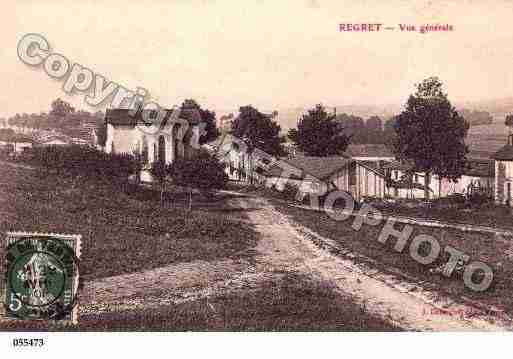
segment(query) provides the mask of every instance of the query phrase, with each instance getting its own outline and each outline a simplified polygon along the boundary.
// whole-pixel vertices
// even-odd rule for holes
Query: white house
[[[366,197],[373,197],[384,198],[386,191],[386,182],[384,172],[372,161],[360,161],[342,156],[315,157],[313,156],[294,156],[296,157],[283,159],[279,162],[269,168],[264,174],[267,179],[276,184],[278,189],[282,189],[285,183],[290,183],[296,186],[304,193],[325,193],[326,191],[337,190],[344,191],[350,194],[356,201],[360,201]]]
[[[352,158],[359,161],[388,162],[395,160],[395,157],[391,150],[386,145],[382,144],[349,144],[344,154],[344,156]]]
[[[226,167],[225,171],[228,176],[229,180],[233,181],[250,182],[249,175],[251,171],[250,163],[252,159],[243,148],[243,143],[230,134],[226,133],[210,143],[203,145],[206,149],[217,156],[219,160],[225,163]]]
[[[495,171],[493,161],[481,159],[469,159],[466,167],[462,176],[455,182],[445,179],[441,179],[435,175],[431,175],[428,181],[428,187],[430,199],[444,197],[456,193],[461,194],[465,194],[472,190],[478,189],[481,191],[492,194],[493,190],[495,177]],[[424,188],[425,184],[425,173],[421,172],[412,172],[412,166],[408,164],[395,161],[383,166],[389,183],[387,190],[387,195],[394,198],[416,198],[425,199],[425,194]]]
[[[163,110],[162,118],[158,118],[159,114],[155,112],[145,112],[139,111],[134,114],[128,109],[107,109],[105,116],[107,131],[105,150],[108,153],[115,153],[140,154],[146,167],[141,176],[143,181],[150,181],[151,177],[148,170],[153,162],[160,161],[167,164],[172,163],[177,157],[188,157],[195,153],[198,147],[200,134],[199,127],[201,120],[200,112],[193,110]]]
[[[412,198],[423,199],[425,195],[424,188],[424,173],[411,173],[411,167],[407,165],[396,161],[384,164],[379,161],[362,161],[340,156],[324,157],[296,156],[292,158],[285,158],[267,170],[264,175],[275,183],[279,184],[278,189],[282,189],[285,182],[297,185],[303,193],[317,193],[336,189],[350,193],[357,202],[367,198]],[[491,194],[494,186],[494,167],[492,161],[470,159],[469,165],[464,174],[456,183],[445,179],[440,180],[435,176],[431,176],[429,184],[430,198],[444,197],[456,193],[465,194],[472,190],[479,190]],[[513,157],[511,157],[511,167],[513,171]]]
[[[30,138],[26,136],[18,134],[13,135],[8,138],[4,137],[0,139],[0,146],[12,146],[11,149],[16,153],[20,153],[24,151],[24,150],[28,148],[32,148],[34,141]]]
[[[492,157],[495,161],[495,200],[497,203],[506,204],[513,207],[512,194],[513,170],[513,135],[508,135],[508,143],[496,152]]]
[[[37,146],[63,146],[70,145],[71,143],[70,139],[64,136],[52,135],[53,136],[43,137],[38,139],[37,142]]]

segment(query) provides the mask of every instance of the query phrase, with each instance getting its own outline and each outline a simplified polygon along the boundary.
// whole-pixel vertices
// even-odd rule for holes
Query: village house
[[[498,203],[513,206],[512,195],[513,167],[513,135],[509,135],[507,144],[497,151],[492,157],[495,161],[495,201]]]
[[[317,157],[311,156],[295,156],[295,157],[281,159],[281,162],[271,166],[264,174],[267,180],[276,184],[279,190],[284,188],[285,183],[289,183],[297,186],[302,194],[313,193],[321,194],[327,191],[337,190],[344,191],[351,194],[356,201],[360,201],[366,197],[374,197],[383,198],[386,192],[386,183],[384,173],[373,161],[360,161],[342,156]]]
[[[4,148],[8,147],[12,148],[8,151],[12,151],[15,153],[22,153],[25,149],[33,147],[34,141],[30,137],[20,134],[16,133],[8,135],[4,134],[0,135],[0,146]]]
[[[369,161],[381,163],[389,162],[395,160],[395,157],[389,147],[383,144],[349,144],[344,154],[345,157],[349,157],[361,161]]]
[[[200,112],[193,110],[166,110],[161,120],[157,121],[158,114],[154,112],[144,113],[144,119],[142,110],[133,115],[129,109],[107,109],[105,116],[107,131],[105,150],[108,153],[116,153],[139,154],[144,164],[143,172],[140,177],[144,181],[151,181],[149,170],[153,162],[160,161],[167,164],[172,163],[176,158],[183,157],[187,158],[191,156],[197,151],[199,140],[199,124],[201,120]],[[146,124],[152,120],[156,123],[151,125]],[[172,117],[178,114],[177,118]]]
[[[225,171],[229,180],[246,184],[260,182],[263,180],[261,169],[270,163],[271,156],[261,151],[257,148],[250,153],[243,141],[226,132],[215,140],[203,145],[204,148],[218,157],[218,159],[226,165]]]
[[[250,156],[240,148],[240,142],[229,134],[206,145],[211,151],[215,151],[221,160],[227,164],[226,171],[230,180],[244,183],[270,181],[278,184],[278,188],[283,189],[283,184],[287,182],[299,187],[302,193],[318,193],[336,189],[350,193],[357,202],[367,198],[392,199],[425,199],[425,174],[421,172],[414,172],[411,165],[396,160],[392,152],[384,145],[367,144],[363,145],[349,145],[342,156],[317,157],[304,155],[296,151],[280,159],[280,163],[272,166],[262,173],[254,171],[265,158],[257,151]],[[470,158],[463,174],[456,182],[439,178],[435,175],[430,176],[428,185],[429,199],[434,199],[456,194],[466,195],[473,191],[478,191],[492,197],[496,182],[497,170],[493,160]],[[513,180],[513,146],[506,147],[499,155],[503,160],[500,165],[511,174],[505,182]],[[505,184],[504,193],[508,193],[508,185]],[[290,166],[290,171],[284,170],[283,166]],[[510,155],[504,158],[505,153]]]
[[[71,144],[71,143],[70,139],[66,136],[62,135],[52,135],[48,136],[40,137],[36,140],[36,145],[44,147],[45,146],[66,146]]]
[[[392,199],[404,198],[425,199],[424,182],[424,173],[411,171],[411,166],[397,161],[388,162],[377,158],[368,161],[340,156],[324,157],[296,156],[292,158],[283,158],[281,163],[276,164],[264,173],[267,179],[279,184],[278,189],[283,189],[283,185],[287,182],[297,186],[303,193],[320,193],[337,189],[350,193],[355,200],[359,202],[367,198]],[[470,159],[463,176],[455,183],[446,179],[439,180],[437,176],[431,176],[429,184],[430,199],[445,197],[452,194],[467,194],[471,191],[479,191],[488,195],[493,193],[495,174],[493,161]],[[284,165],[297,171],[284,170]]]
[[[226,166],[225,171],[229,180],[237,182],[247,183],[251,183],[252,180],[258,181],[259,174],[255,171],[251,170],[256,168],[261,160],[260,151],[256,150],[250,155],[245,148],[243,142],[227,132],[215,140],[202,146],[206,149],[217,156]],[[251,176],[253,173],[253,179]]]
[[[429,199],[445,197],[452,194],[467,194],[471,191],[479,191],[487,194],[492,195],[494,186],[495,174],[494,164],[492,160],[480,159],[474,159],[470,158],[462,176],[455,182],[445,179],[441,179],[435,175],[431,175],[428,181]],[[384,172],[388,180],[387,195],[392,198],[400,198],[425,199],[425,173],[412,171],[412,166],[404,162],[394,161],[383,166]]]

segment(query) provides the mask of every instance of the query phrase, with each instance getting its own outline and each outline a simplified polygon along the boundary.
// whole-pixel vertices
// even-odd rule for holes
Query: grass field
[[[492,202],[473,207],[465,204],[448,206],[437,205],[436,202],[431,206],[423,206],[417,205],[414,207],[405,206],[398,203],[394,204],[377,201],[378,202],[372,202],[372,206],[385,214],[396,216],[402,216],[418,218],[433,219],[445,222],[464,223],[472,225],[488,226],[498,228],[513,230],[513,212],[510,207],[503,205],[498,205]]]
[[[471,261],[476,260],[484,262],[493,268],[494,280],[489,289],[480,293],[474,292],[464,286],[461,276],[454,275],[449,278],[434,273],[430,273],[429,269],[447,262],[449,254],[440,255],[438,260],[430,266],[420,264],[409,257],[409,243],[401,253],[397,253],[393,248],[396,242],[392,239],[383,244],[377,241],[383,224],[375,227],[364,224],[360,231],[355,231],[351,226],[353,218],[343,221],[336,221],[323,213],[294,208],[280,203],[276,203],[276,208],[307,228],[339,243],[353,252],[369,257],[384,265],[394,267],[415,278],[426,285],[437,289],[457,298],[463,295],[503,309],[508,312],[513,313],[513,254],[510,240],[499,239],[491,235],[450,230],[445,230],[443,235],[441,229],[432,227],[415,226],[409,241],[418,234],[428,234],[434,236],[439,242],[442,249],[449,245],[469,255]],[[405,226],[397,223],[394,228],[400,230]]]
[[[198,195],[194,200],[194,211],[186,212],[187,201],[183,193],[168,193],[162,206],[159,193],[142,189],[134,193],[125,193],[120,185],[89,180],[74,181],[64,176],[40,176],[36,171],[16,169],[6,166],[0,176],[0,231],[40,231],[83,234],[81,274],[88,280],[154,268],[172,263],[248,256],[259,237],[248,224],[230,221],[230,209],[222,196],[217,196],[214,204],[205,202]],[[332,283],[315,280],[306,275],[279,271],[246,286],[222,289],[209,295],[174,304],[161,305],[159,298],[143,298],[143,307],[105,312],[88,311],[80,318],[78,326],[71,328],[42,321],[2,321],[1,331],[18,330],[22,328],[26,331],[67,330],[97,331],[108,330],[168,330],[173,331],[206,330],[223,331],[230,330],[263,331],[305,330],[384,331],[399,330],[384,319],[375,317],[354,303],[351,296],[336,292]]]
[[[257,241],[257,235],[250,226],[230,221],[223,214],[202,210],[199,202],[190,213],[185,208],[184,198],[167,199],[162,206],[159,201],[159,195],[143,191],[126,194],[119,184],[83,179],[78,183],[66,176],[46,175],[24,169],[17,169],[4,165],[0,177],[0,231],[32,231],[79,234],[83,235],[81,276],[87,280],[128,273],[154,268],[178,262],[184,262],[198,259],[211,260],[241,255],[244,251],[253,247]],[[217,198],[217,206],[223,206],[223,198]]]

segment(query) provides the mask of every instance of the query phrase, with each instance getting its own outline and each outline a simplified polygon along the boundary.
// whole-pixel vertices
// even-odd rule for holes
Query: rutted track
[[[257,249],[263,255],[259,265],[294,269],[324,280],[333,281],[341,295],[351,295],[364,310],[387,319],[396,325],[407,330],[445,331],[450,330],[462,331],[475,330],[510,330],[510,323],[499,323],[496,318],[489,318],[484,315],[474,315],[470,317],[445,315],[439,316],[430,314],[442,308],[451,312],[468,313],[476,313],[476,306],[457,302],[434,291],[427,292],[413,289],[419,287],[404,276],[391,274],[372,266],[366,266],[358,256],[346,250],[343,256],[333,255],[326,247],[329,240],[294,224],[264,199],[258,198],[241,198],[238,205],[261,209],[248,213],[249,217],[263,237]]]
[[[260,282],[286,272],[302,273],[316,279],[331,282],[340,296],[349,297],[358,304],[363,312],[382,318],[400,328],[407,330],[434,331],[505,330],[512,328],[510,323],[481,315],[473,315],[469,317],[431,314],[441,309],[466,313],[476,313],[476,306],[449,298],[434,290],[426,290],[412,279],[394,268],[386,268],[381,264],[343,248],[337,243],[321,236],[295,223],[274,208],[266,199],[250,196],[231,199],[231,205],[242,210],[247,209],[241,221],[252,223],[261,236],[251,261],[242,260],[236,261],[230,259],[213,262],[198,261],[173,265],[150,271],[108,278],[86,284],[84,300],[80,309],[84,316],[100,316],[104,313],[142,308],[150,308],[206,298],[239,290],[253,290]]]

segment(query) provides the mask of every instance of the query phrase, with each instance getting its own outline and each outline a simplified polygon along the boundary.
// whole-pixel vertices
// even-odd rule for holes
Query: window
[[[349,185],[351,186],[356,185],[357,180],[356,167],[356,163],[352,163],[349,168]]]
[[[166,163],[166,156],[165,143],[165,139],[163,136],[159,136],[158,141],[158,161],[162,163]]]
[[[143,164],[147,164],[149,159],[148,154],[148,144],[146,138],[143,137],[142,141],[141,160]]]

